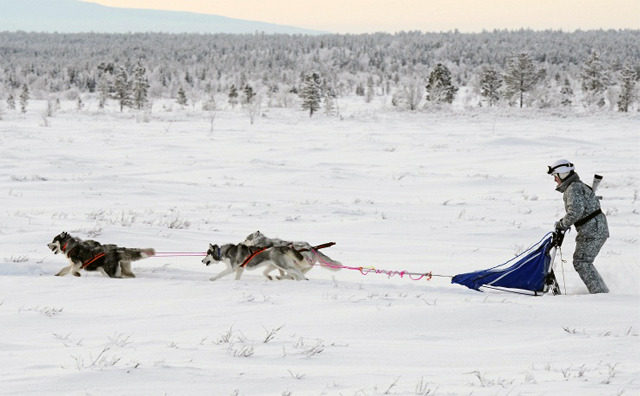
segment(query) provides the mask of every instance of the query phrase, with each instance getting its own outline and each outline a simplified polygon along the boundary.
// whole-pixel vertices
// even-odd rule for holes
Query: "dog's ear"
[[[64,238],[68,236],[68,233],[65,231],[64,231],[59,235]]]

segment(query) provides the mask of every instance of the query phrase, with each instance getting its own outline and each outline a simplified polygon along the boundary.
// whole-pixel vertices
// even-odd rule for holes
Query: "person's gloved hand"
[[[561,231],[565,231],[567,228],[563,226],[562,221],[563,220],[560,220],[555,222],[554,227],[555,229]]]

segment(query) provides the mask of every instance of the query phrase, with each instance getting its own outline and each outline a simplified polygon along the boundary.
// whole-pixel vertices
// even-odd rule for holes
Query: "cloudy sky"
[[[234,18],[272,23],[340,33],[392,32],[414,30],[437,32],[457,29],[462,32],[478,32],[483,30],[528,28],[536,30],[561,29],[565,31],[597,29],[640,29],[640,0],[231,0],[82,0],[107,6],[180,11],[219,15]]]

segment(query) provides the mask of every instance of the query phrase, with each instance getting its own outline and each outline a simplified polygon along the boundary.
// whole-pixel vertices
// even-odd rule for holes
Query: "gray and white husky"
[[[276,238],[269,238],[259,231],[257,231],[249,235],[248,235],[243,243],[248,246],[263,247],[280,247],[285,246],[290,247],[302,254],[308,264],[302,272],[306,274],[314,265],[319,264],[323,268],[336,271],[342,268],[342,264],[338,261],[332,259],[318,250],[314,249],[308,242],[300,241],[287,241]],[[269,276],[268,273],[276,268],[272,267],[265,270],[265,276]],[[281,273],[281,277],[285,274]]]
[[[155,255],[154,249],[144,249],[120,247],[113,244],[102,244],[93,240],[81,240],[80,238],[74,237],[63,231],[53,239],[47,246],[56,254],[62,253],[66,256],[70,263],[70,265],[60,270],[55,276],[63,276],[70,273],[76,276],[80,276],[80,270],[83,269],[87,271],[100,271],[103,275],[115,278],[129,277],[132,278],[136,276],[131,269],[131,262],[146,258]]]
[[[304,275],[303,271],[308,265],[301,254],[288,246],[264,248],[252,247],[242,244],[235,245],[231,244],[227,244],[220,246],[210,244],[206,257],[201,261],[208,266],[213,263],[223,261],[227,266],[221,273],[209,279],[214,281],[234,272],[236,281],[241,278],[244,269],[253,269],[264,265],[268,265],[267,270],[278,269],[290,279],[299,280],[308,280]],[[268,279],[272,279],[265,270],[265,275]]]

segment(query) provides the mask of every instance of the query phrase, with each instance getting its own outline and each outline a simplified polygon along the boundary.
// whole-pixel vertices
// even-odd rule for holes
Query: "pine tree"
[[[634,69],[630,63],[626,62],[621,72],[619,81],[620,83],[621,90],[620,94],[618,98],[618,110],[621,112],[628,112],[631,105],[632,105],[636,98],[635,86],[637,77]]]
[[[311,118],[314,112],[318,111],[320,108],[322,95],[321,84],[321,78],[317,72],[313,72],[304,76],[303,81],[303,86],[300,95],[303,101],[302,106],[302,110],[309,110],[310,116]]]
[[[243,105],[247,105],[252,103],[254,99],[255,95],[255,93],[252,87],[248,84],[246,84],[243,90],[243,99],[242,101]]]
[[[145,76],[146,70],[140,59],[134,71],[133,88],[133,102],[135,106],[138,110],[142,109],[147,104],[148,100],[148,90],[150,86],[148,80]]]
[[[502,79],[500,75],[494,68],[490,67],[486,67],[482,73],[480,82],[481,86],[481,95],[486,98],[487,101],[490,107],[491,106],[496,103],[500,100],[500,95],[499,90],[502,85]]]
[[[448,68],[444,65],[439,63],[430,74],[426,88],[427,91],[426,100],[436,103],[452,103],[453,100],[458,90],[458,87],[453,86],[451,80],[451,74]]]
[[[188,103],[188,102],[184,88],[181,86],[180,86],[177,92],[177,97],[176,102],[182,107],[186,106]]]
[[[230,88],[228,96],[229,98],[229,103],[231,104],[232,108],[235,108],[235,104],[236,106],[238,102],[238,95],[239,97],[235,84],[232,84]]]
[[[372,76],[369,76],[367,80],[367,86],[366,90],[365,99],[366,103],[370,103],[372,101],[375,94],[374,85],[374,81]]]
[[[133,103],[131,96],[131,82],[128,77],[128,75],[124,67],[121,66],[116,76],[114,83],[114,99],[119,102],[121,113],[125,107],[131,107]]]
[[[504,80],[506,87],[506,97],[511,98],[516,97],[519,102],[519,107],[523,108],[524,102],[524,94],[531,91],[539,81],[540,75],[528,53],[523,52],[509,58],[507,65],[507,70],[504,76]]]
[[[7,98],[7,103],[8,109],[13,110],[16,108],[15,97],[13,93],[10,93]]]
[[[336,110],[335,102],[336,94],[334,90],[328,83],[325,78],[323,81],[322,89],[324,102],[324,111],[326,115],[331,116],[335,114]]]
[[[26,83],[22,85],[22,91],[20,95],[20,107],[22,112],[26,114],[29,98],[30,98],[29,89]]]
[[[564,83],[560,91],[561,97],[562,97],[561,102],[562,106],[571,106],[573,101],[572,100],[574,93],[569,81],[568,78],[565,78]]]
[[[605,106],[604,93],[609,84],[609,78],[603,65],[596,51],[594,50],[587,61],[583,65],[581,70],[582,88],[585,95],[585,101],[587,105],[597,104],[600,107]]]

